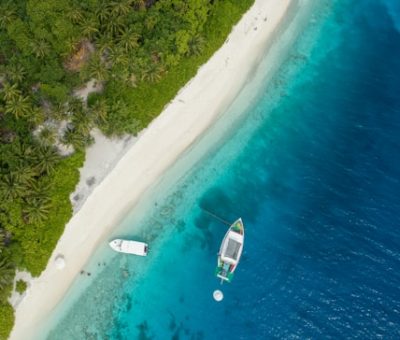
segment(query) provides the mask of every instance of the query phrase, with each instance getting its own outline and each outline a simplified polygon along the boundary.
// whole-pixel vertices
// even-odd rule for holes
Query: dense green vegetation
[[[8,336],[11,331],[12,328],[14,323],[14,311],[11,305],[7,303],[4,303],[4,304],[0,302],[0,313],[1,317],[0,336],[0,340],[6,340]]]
[[[0,4],[0,316],[0,339],[6,337],[13,323],[13,310],[7,302],[16,268],[29,270],[33,275],[40,275],[72,212],[69,196],[79,180],[78,168],[83,164],[85,147],[93,141],[90,132],[96,126],[109,136],[127,133],[135,134],[147,125],[175,95],[180,88],[196,73],[198,67],[208,59],[223,43],[232,27],[254,0],[15,0],[2,0]],[[83,86],[93,78],[105,88],[101,93],[91,94],[86,103],[73,96],[73,90]],[[67,146],[71,152],[66,154]]]

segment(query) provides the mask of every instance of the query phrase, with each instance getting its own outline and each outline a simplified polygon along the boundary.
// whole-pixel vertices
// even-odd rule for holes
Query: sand
[[[83,166],[80,170],[80,180],[74,192],[69,196],[73,206],[73,213],[76,214],[82,207],[90,195],[95,189],[114,168],[119,161],[134,144],[144,132],[145,130],[140,133],[138,137],[127,135],[120,138],[115,138],[111,139],[106,137],[97,129],[92,129],[91,134],[95,141],[86,151],[85,161]]]
[[[224,44],[212,57],[209,61],[200,68],[196,76],[178,93],[176,97],[128,149],[121,153],[121,157],[104,179],[95,186],[83,204],[67,225],[52,255],[46,268],[40,276],[31,281],[23,299],[16,307],[16,321],[10,339],[24,339],[31,338],[38,326],[50,313],[66,292],[100,242],[104,242],[106,238],[126,213],[130,210],[143,194],[218,117],[225,108],[230,104],[241,89],[259,61],[280,22],[284,19],[292,0],[256,0],[254,4],[235,27]],[[60,253],[64,256],[67,265],[62,269],[57,269],[54,260]]]

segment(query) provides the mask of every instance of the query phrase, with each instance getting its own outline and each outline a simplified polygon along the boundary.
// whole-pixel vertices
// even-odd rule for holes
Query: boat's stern
[[[232,266],[226,263],[222,262],[217,266],[217,267],[215,272],[216,276],[222,280],[230,283],[233,278]]]

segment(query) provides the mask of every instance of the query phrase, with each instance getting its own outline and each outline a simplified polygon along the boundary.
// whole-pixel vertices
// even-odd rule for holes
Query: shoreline
[[[28,333],[31,337],[40,324],[53,309],[66,293],[73,281],[92,254],[101,240],[105,238],[130,209],[135,205],[146,190],[161,177],[164,173],[189,146],[216,120],[226,107],[230,104],[246,82],[280,23],[284,20],[290,6],[295,1],[256,0],[254,4],[233,29],[223,46],[199,69],[195,77],[188,82],[162,112],[141,135],[139,139],[126,151],[112,170],[94,189],[78,212],[71,218],[50,259],[46,268],[40,277],[33,279],[25,297],[17,307],[15,323],[10,339],[25,339]],[[61,254],[66,258],[66,267],[60,271],[55,267],[54,259]]]

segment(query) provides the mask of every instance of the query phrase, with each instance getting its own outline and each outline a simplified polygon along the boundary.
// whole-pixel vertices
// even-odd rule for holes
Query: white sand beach
[[[100,242],[104,240],[122,218],[140,199],[143,194],[176,160],[218,117],[225,108],[230,104],[241,89],[260,59],[279,24],[284,18],[293,0],[256,0],[252,7],[235,27],[224,44],[198,72],[196,76],[178,93],[176,97],[139,137],[134,143],[128,142],[127,148],[121,146],[119,155],[106,172],[100,172],[98,181],[90,190],[90,195],[83,193],[86,199],[69,222],[52,255],[46,269],[39,277],[32,280],[24,297],[16,307],[16,321],[10,339],[25,339],[32,338],[38,326],[51,312],[66,292]],[[91,155],[85,165],[85,181],[92,176],[90,168],[97,169],[99,164],[107,161]],[[61,269],[57,268],[55,260],[60,254],[65,260],[65,267]],[[101,144],[97,143],[96,150],[101,149]],[[108,173],[104,179],[100,175]],[[95,155],[102,152],[98,150]],[[112,148],[109,154],[113,154]]]

